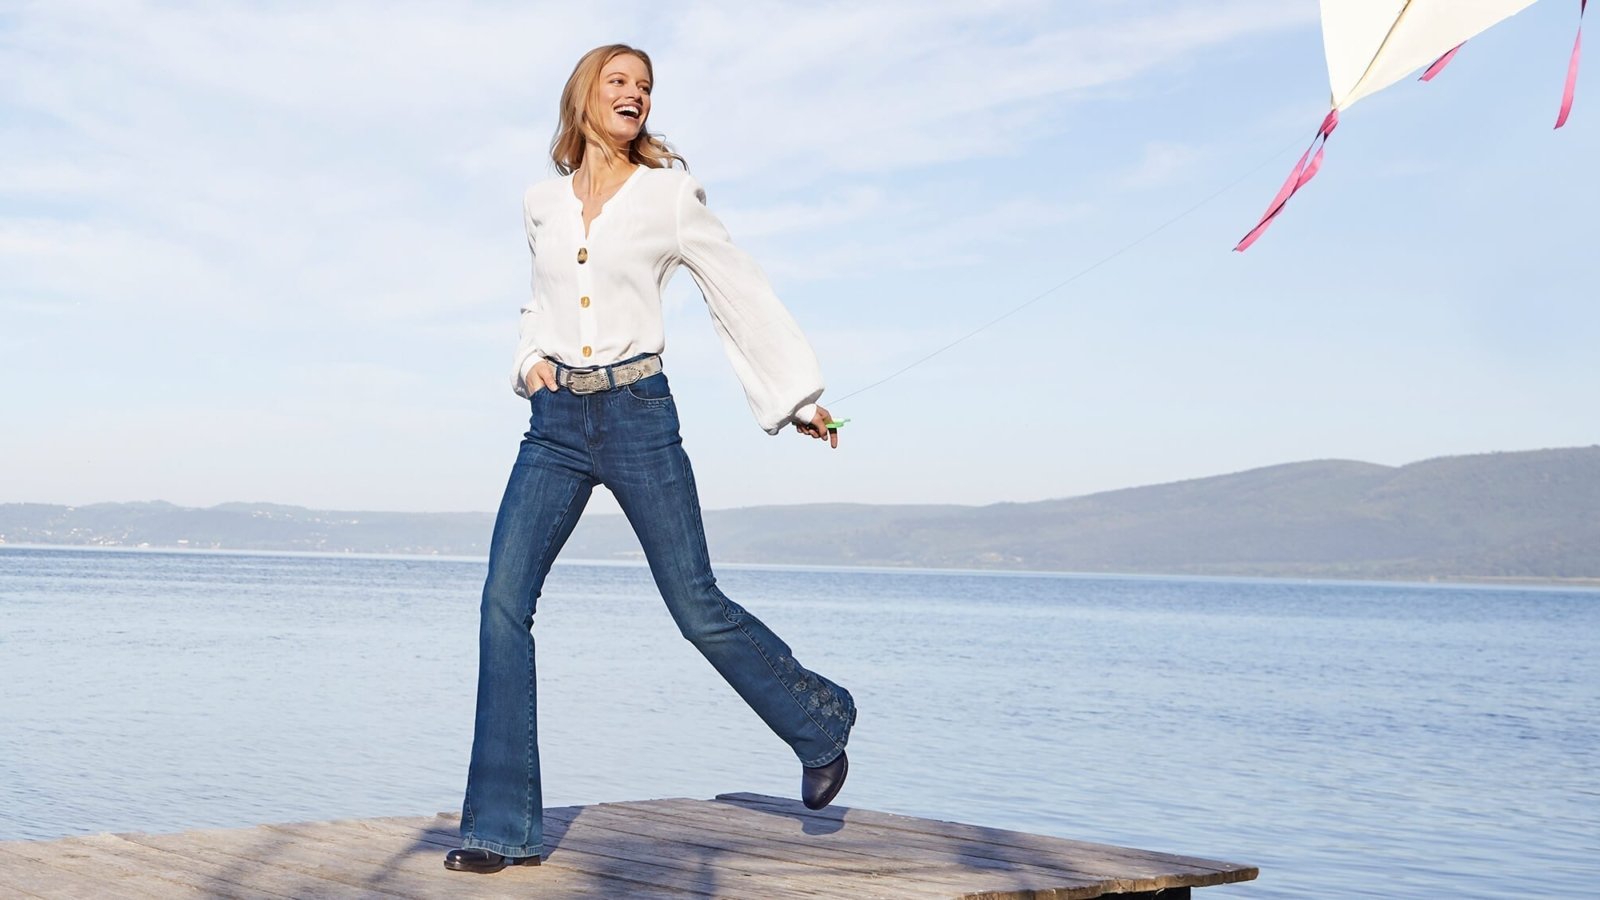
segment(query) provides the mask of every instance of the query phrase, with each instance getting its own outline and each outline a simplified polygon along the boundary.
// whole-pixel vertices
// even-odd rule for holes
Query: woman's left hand
[[[811,422],[796,422],[795,426],[798,432],[809,437],[828,440],[831,447],[836,449],[838,445],[838,430],[830,430],[826,427],[831,418],[829,412],[823,407],[818,405]]]

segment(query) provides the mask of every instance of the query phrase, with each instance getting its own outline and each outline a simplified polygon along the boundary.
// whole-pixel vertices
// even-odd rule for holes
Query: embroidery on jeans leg
[[[828,718],[846,719],[848,714],[845,708],[842,697],[831,686],[823,685],[809,697],[809,708]]]
[[[831,718],[845,721],[851,716],[840,693],[824,679],[803,668],[791,656],[779,656],[778,667],[783,673],[783,679],[789,686],[804,709],[825,719]]]
[[[791,689],[797,694],[804,694],[812,689],[813,685],[809,672],[799,665],[792,657],[782,656],[779,661],[786,677],[782,680],[789,684],[789,679],[794,679],[790,685]],[[814,695],[808,708],[814,709],[818,707]],[[798,674],[798,678],[794,677]]]

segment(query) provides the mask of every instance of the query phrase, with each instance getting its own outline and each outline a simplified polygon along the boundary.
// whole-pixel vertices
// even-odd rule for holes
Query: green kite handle
[[[827,422],[826,425],[827,429],[834,432],[852,419],[846,418],[840,420]]]

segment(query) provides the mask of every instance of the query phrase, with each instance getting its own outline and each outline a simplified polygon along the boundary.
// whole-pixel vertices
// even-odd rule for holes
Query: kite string
[[[1241,183],[1278,157],[1298,146],[1300,139],[1296,138],[1230,182],[1131,242],[1114,251],[1020,304],[882,378],[835,399],[831,403],[840,403],[890,381],[910,370],[942,354],[1092,272],[1153,237]]]

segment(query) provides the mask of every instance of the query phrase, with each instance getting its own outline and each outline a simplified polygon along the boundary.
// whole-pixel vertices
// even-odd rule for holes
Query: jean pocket
[[[672,402],[672,397],[669,384],[664,373],[659,372],[655,374],[623,386],[623,391],[634,399],[651,406],[661,406]]]
[[[529,420],[529,431],[525,437],[532,437],[541,430],[549,415],[549,410],[546,408],[550,391],[542,386],[530,393],[527,399]]]

